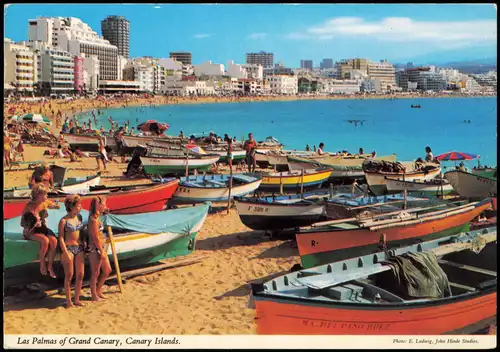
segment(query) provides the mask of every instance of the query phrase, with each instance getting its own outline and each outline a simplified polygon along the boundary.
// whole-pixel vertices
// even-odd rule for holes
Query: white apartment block
[[[106,40],[98,36],[87,24],[83,23],[80,19],[71,17],[66,18],[60,17],[41,17],[29,21],[28,35],[29,41],[43,41],[50,45],[70,52],[73,56],[82,54],[98,56],[100,64],[100,74],[99,79],[108,80],[115,80],[119,77],[118,68],[118,48]]]
[[[204,81],[194,81],[187,80],[183,81],[169,81],[166,86],[162,88],[162,93],[171,95],[186,96],[200,96],[215,95],[216,91],[214,85],[208,82]]]
[[[168,70],[175,71],[182,71],[183,67],[183,63],[174,59],[175,58],[162,58],[158,60],[158,63],[166,69]]]
[[[274,94],[293,95],[298,93],[298,80],[297,76],[285,75],[269,75],[267,78],[268,84],[269,82],[270,93]]]
[[[354,94],[360,92],[361,84],[360,80],[343,80],[329,79],[325,79],[321,81],[321,87],[318,88],[319,93],[332,94]]]
[[[33,52],[26,46],[22,44],[15,44],[9,38],[4,38],[4,87],[13,87],[20,92],[34,92],[34,85],[37,81],[37,62]]]
[[[252,64],[245,64],[247,65],[243,65],[243,66],[247,73],[247,78],[252,79],[259,80],[263,80],[263,67],[262,65]]]
[[[130,61],[124,69],[124,76],[127,80],[139,82],[141,90],[149,92],[157,92],[161,90],[162,82],[165,82],[165,68],[159,64],[157,60],[150,57],[143,57],[141,58],[136,58]]]
[[[245,79],[249,76],[247,76],[247,71],[244,67],[244,66],[239,64],[235,64],[233,60],[229,60],[231,61],[228,61],[227,71],[227,75],[232,78],[241,79]]]
[[[225,73],[224,65],[222,64],[213,64],[212,61],[208,61],[196,66],[194,66],[194,73],[196,77],[203,76],[201,75],[214,76],[223,76]]]
[[[45,42],[36,41],[26,43],[34,53],[37,60],[38,70],[37,74],[41,89],[45,94],[70,93],[74,91],[74,57],[68,52],[56,47],[51,47]]]
[[[127,65],[129,60],[126,57],[119,55],[117,57],[118,75],[117,80],[121,81],[122,80],[124,79],[124,71]]]
[[[82,54],[82,57],[84,57],[83,65],[84,69],[84,89],[88,92],[96,92],[99,88],[100,63],[98,57],[94,55],[88,55]]]
[[[372,79],[376,79],[380,80],[381,87],[382,91],[390,90],[394,86],[396,85],[395,76],[395,69],[393,65],[385,60],[379,62],[371,62],[368,64],[368,68],[367,72],[368,76]]]

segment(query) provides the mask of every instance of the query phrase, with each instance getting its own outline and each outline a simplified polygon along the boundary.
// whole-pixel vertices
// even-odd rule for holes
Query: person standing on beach
[[[107,155],[107,154],[104,143],[102,137],[99,137],[99,154],[96,158],[98,169],[99,170],[101,169],[100,165],[100,161],[102,161],[103,167],[105,171],[106,169],[106,162],[109,162]]]
[[[85,249],[86,245],[82,239],[80,230],[83,228],[83,219],[80,213],[82,208],[81,205],[81,199],[79,195],[68,195],[65,200],[65,206],[67,213],[60,221],[58,226],[59,236],[59,244],[62,252],[61,259],[64,269],[65,277],[64,284],[64,288],[66,296],[66,308],[83,305],[80,301],[80,296],[84,273]],[[75,295],[72,303],[71,299],[71,283],[74,273],[76,274],[75,281]]]
[[[228,144],[227,149],[227,159],[231,174],[232,172],[233,151],[233,148],[232,139],[226,135],[225,140],[227,143]]]
[[[257,145],[256,141],[253,139],[253,135],[254,134],[250,133],[248,135],[249,139],[244,143],[243,149],[245,149],[246,153],[246,159],[248,167],[248,169],[250,173],[255,172],[256,165],[255,152]]]
[[[89,211],[88,226],[88,234],[89,240],[87,250],[89,256],[91,272],[91,278],[90,287],[92,300],[96,301],[107,298],[102,294],[102,288],[107,278],[111,272],[111,267],[107,253],[104,248],[104,236],[103,232],[104,228],[102,223],[100,220],[100,215],[107,210],[105,199],[100,197],[94,197],[91,202]]]
[[[11,146],[12,142],[11,139],[8,135],[8,131],[6,130],[4,130],[4,159],[5,165],[6,167],[10,167],[11,159]]]

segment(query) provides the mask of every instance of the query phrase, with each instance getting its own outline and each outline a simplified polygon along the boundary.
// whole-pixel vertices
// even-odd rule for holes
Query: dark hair
[[[324,144],[322,141],[319,145],[320,148],[324,146]]]
[[[425,149],[426,151],[427,152],[432,152],[431,148],[428,146],[427,145]]]

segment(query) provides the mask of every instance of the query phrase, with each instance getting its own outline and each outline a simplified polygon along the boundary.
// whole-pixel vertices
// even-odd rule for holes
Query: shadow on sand
[[[262,283],[273,279],[277,277],[288,273],[290,271],[283,271],[271,274],[267,276],[247,281],[248,282],[240,286],[219,296],[214,296],[214,299],[219,300],[229,297],[244,297],[249,295],[251,291],[250,283]]]
[[[297,245],[294,239],[289,241],[285,242],[273,247],[267,249],[262,252],[258,255],[249,259],[259,259],[280,258],[284,258],[291,257],[299,255]]]
[[[200,240],[196,242],[196,249],[201,250],[219,250],[226,249],[239,246],[251,246],[266,242],[272,241],[273,240],[262,231],[245,231],[247,232],[242,232],[219,236],[211,238]]]

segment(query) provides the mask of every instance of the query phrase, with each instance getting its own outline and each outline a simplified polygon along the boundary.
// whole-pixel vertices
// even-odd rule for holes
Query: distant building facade
[[[272,68],[274,64],[274,55],[273,53],[269,53],[262,51],[261,51],[257,53],[247,53],[246,56],[246,62],[247,64],[256,65],[260,65],[264,68]]]
[[[129,58],[130,30],[130,23],[125,17],[121,16],[109,16],[101,22],[101,28],[102,34],[104,39],[108,40],[111,44],[117,46],[118,50],[118,54],[126,58]]]
[[[324,58],[320,64],[320,69],[332,69],[334,66],[333,59],[327,58]]]
[[[180,62],[184,65],[192,65],[192,53],[190,52],[170,52],[170,58],[175,59],[175,60]]]
[[[312,70],[313,68],[313,60],[301,60],[300,63],[300,68],[303,69],[307,69]]]

